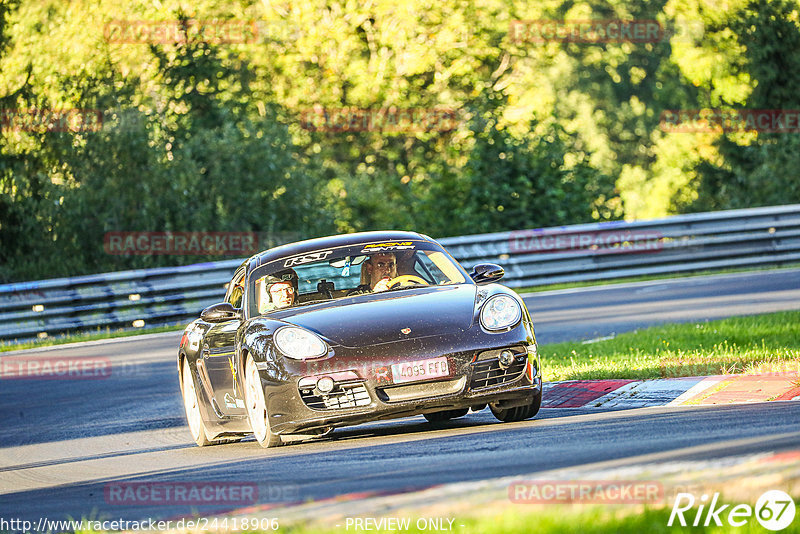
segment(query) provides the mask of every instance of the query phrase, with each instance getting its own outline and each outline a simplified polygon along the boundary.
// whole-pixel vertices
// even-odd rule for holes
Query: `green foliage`
[[[189,256],[110,256],[103,251],[103,236],[109,231],[257,231],[269,237],[268,241],[371,229],[402,228],[442,236],[797,201],[800,192],[789,171],[799,163],[798,136],[789,134],[667,134],[658,126],[662,110],[713,107],[796,109],[800,66],[800,24],[797,5],[790,0],[714,3],[709,0],[604,0],[543,2],[378,0],[366,4],[312,0],[302,3],[200,0],[190,6],[174,0],[145,4],[108,0],[0,1],[0,110],[99,109],[105,118],[99,131],[34,131],[0,128],[0,282],[205,260]],[[679,33],[651,42],[538,42],[514,40],[509,24],[519,20],[654,19]],[[318,109],[453,110],[458,116],[453,128],[414,128],[404,131],[313,131],[300,121],[304,111]],[[174,21],[184,37],[175,42],[125,43],[110,39],[110,24],[123,21]],[[189,30],[192,21],[249,21],[253,39],[230,43],[201,38]]]
[[[159,66],[163,104],[143,111],[135,104],[144,96],[131,89],[135,82],[125,78],[111,65],[94,75],[62,81],[81,107],[104,110],[105,119],[99,131],[20,133],[5,146],[21,147],[27,141],[38,145],[37,149],[3,157],[7,169],[9,210],[1,218],[5,277],[67,276],[81,273],[202,261],[208,257],[109,256],[103,247],[105,233],[117,231],[255,231],[267,237],[288,233],[295,235],[320,235],[332,225],[324,210],[327,200],[313,166],[306,162],[292,140],[287,125],[281,123],[275,105],[261,106],[241,96],[243,82],[248,78],[247,65],[228,61],[206,43],[186,43],[168,51],[150,48]],[[34,100],[21,99],[28,108]]]
[[[437,227],[437,235],[481,233],[586,222],[601,218],[595,206],[613,194],[613,181],[589,165],[586,158],[573,157],[571,163],[566,163],[566,154],[576,154],[568,148],[568,138],[556,124],[542,137],[530,133],[520,138],[500,126],[492,115],[474,120],[474,144],[468,155],[468,160],[454,184],[462,190],[436,193],[435,202],[448,198],[460,203],[452,206],[451,216],[446,219],[448,227]],[[531,124],[530,131],[535,131],[535,124]],[[609,213],[604,213],[602,218],[609,218]]]
[[[730,134],[721,136],[716,144],[720,158],[701,162],[695,185],[699,198],[688,206],[678,203],[678,208],[687,211],[700,211],[784,204],[800,202],[800,184],[791,170],[800,166],[800,139],[796,133],[760,133],[752,135]],[[758,110],[800,110],[800,95],[797,90],[800,85],[800,11],[796,2],[788,0],[777,0],[769,2],[752,1],[731,17],[732,28],[743,51],[742,58],[735,66],[738,72],[752,79],[752,90],[743,107]]]

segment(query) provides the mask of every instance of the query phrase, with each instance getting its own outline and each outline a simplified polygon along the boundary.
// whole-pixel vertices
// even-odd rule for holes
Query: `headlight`
[[[517,301],[508,295],[499,295],[491,298],[486,302],[481,311],[480,317],[481,323],[485,329],[492,331],[501,330],[508,328],[516,324],[519,320],[521,316],[521,310]]]
[[[325,355],[328,350],[327,345],[315,334],[304,329],[297,327],[290,326],[280,328],[275,332],[274,341],[277,348],[286,356],[293,359],[301,360],[319,357]]]

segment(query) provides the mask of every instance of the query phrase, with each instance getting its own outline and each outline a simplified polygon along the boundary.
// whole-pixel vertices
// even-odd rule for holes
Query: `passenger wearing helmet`
[[[258,283],[260,296],[259,305],[259,312],[264,313],[271,310],[289,307],[295,305],[298,289],[298,277],[296,273],[293,269],[286,269],[261,278]]]

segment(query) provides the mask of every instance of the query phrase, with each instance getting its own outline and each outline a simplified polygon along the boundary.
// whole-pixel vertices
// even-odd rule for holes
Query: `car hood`
[[[452,286],[441,286],[368,294],[294,308],[271,313],[270,317],[300,326],[316,332],[333,344],[349,347],[358,347],[464,331],[472,326],[476,293],[476,286],[469,284]]]

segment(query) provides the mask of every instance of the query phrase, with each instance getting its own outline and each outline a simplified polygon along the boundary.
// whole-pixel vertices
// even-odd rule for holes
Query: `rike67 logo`
[[[754,508],[747,504],[732,505],[719,503],[719,492],[714,494],[709,504],[707,494],[701,496],[698,503],[694,495],[687,493],[677,493],[667,525],[672,527],[677,519],[677,524],[684,527],[689,526],[699,526],[708,527],[713,525],[722,527],[725,522],[732,527],[740,527],[745,525],[754,517],[766,529],[773,531],[781,531],[791,525],[795,517],[796,511],[794,500],[786,493],[779,490],[770,490],[760,496]],[[692,513],[695,504],[698,504],[696,512]]]

